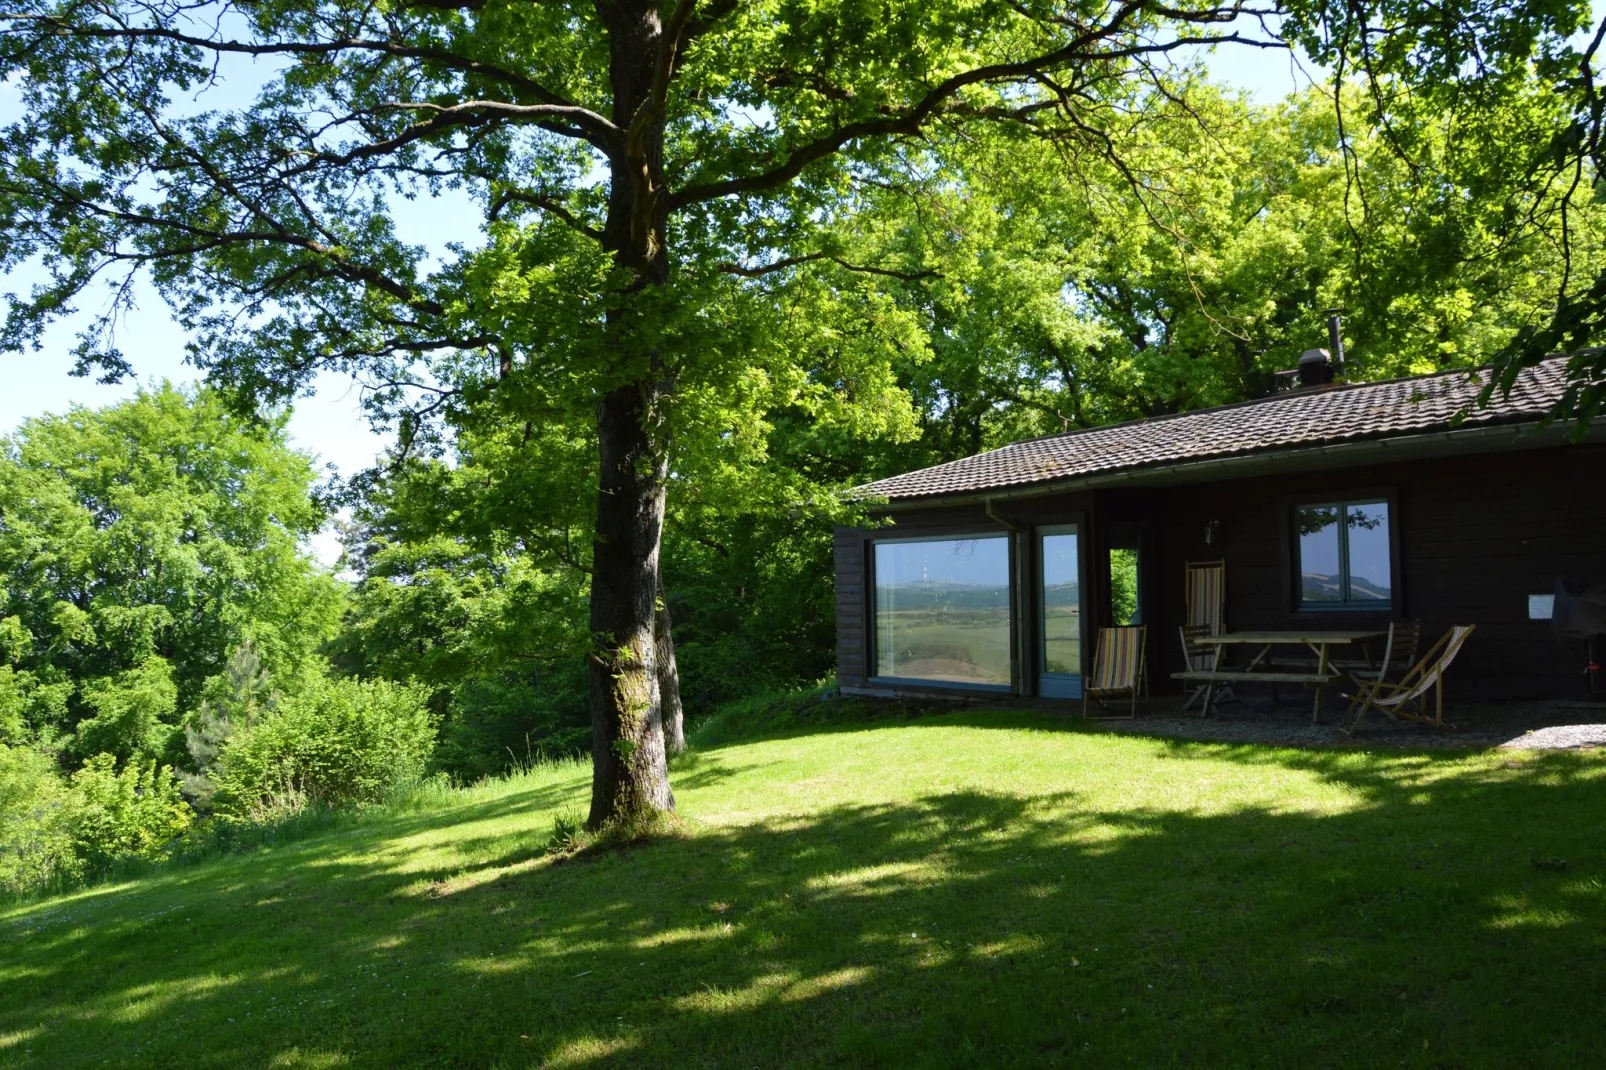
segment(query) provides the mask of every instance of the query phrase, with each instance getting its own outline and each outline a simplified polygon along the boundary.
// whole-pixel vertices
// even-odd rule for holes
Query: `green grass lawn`
[[[1594,1065],[1606,1048],[1606,758],[1584,754],[1454,754],[1260,749],[1115,737],[1036,715],[970,713],[838,727],[697,750],[674,771],[677,796],[695,831],[689,838],[554,864],[540,854],[555,814],[584,800],[589,773],[573,764],[453,795],[451,805],[336,831],[301,843],[169,871],[0,913],[0,1064],[43,1067],[716,1066],[1114,1064],[1269,1065]]]

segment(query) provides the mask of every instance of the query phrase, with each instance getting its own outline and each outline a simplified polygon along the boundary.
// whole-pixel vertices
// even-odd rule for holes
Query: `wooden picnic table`
[[[1202,716],[1209,716],[1216,689],[1237,682],[1304,685],[1314,691],[1313,723],[1319,723],[1324,690],[1347,675],[1335,670],[1330,659],[1331,648],[1386,638],[1387,632],[1375,630],[1328,631],[1308,630],[1231,632],[1196,638],[1199,644],[1221,647],[1240,646],[1260,647],[1243,669],[1228,669],[1221,666],[1227,652],[1223,649],[1218,655],[1216,668],[1212,670],[1194,670],[1173,674],[1173,678],[1206,685]],[[1276,645],[1306,646],[1317,658],[1314,672],[1285,672],[1257,671]]]

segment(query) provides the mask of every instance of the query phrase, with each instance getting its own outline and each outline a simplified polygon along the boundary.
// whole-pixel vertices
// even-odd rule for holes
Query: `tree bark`
[[[654,79],[660,76],[662,26],[656,0],[616,0],[602,10],[608,25],[614,122],[629,133],[611,151],[609,200],[603,242],[630,277],[606,323],[617,367],[629,370],[624,384],[609,388],[598,404],[599,479],[590,609],[593,649],[588,676],[593,725],[593,790],[588,824],[594,829],[615,821],[628,821],[675,808],[667,772],[663,711],[665,693],[678,712],[678,684],[672,655],[660,666],[658,636],[659,561],[668,469],[668,434],[663,411],[673,379],[666,354],[658,349],[640,349],[655,332],[637,329],[637,317],[649,314],[633,296],[668,283],[667,206],[663,184],[663,116],[654,103]]]
[[[673,756],[685,750],[683,711],[678,690],[678,670],[672,633],[672,622],[665,591],[660,577],[658,591],[656,620],[657,674],[659,686],[661,713],[667,753]]]
[[[598,406],[598,436],[601,465],[592,576],[590,621],[594,645],[589,671],[593,729],[593,789],[588,825],[596,828],[613,821],[634,819],[675,808],[668,781],[655,624],[658,583],[658,557],[664,512],[666,464],[663,451],[655,449],[645,423],[654,397],[635,383],[610,392]]]

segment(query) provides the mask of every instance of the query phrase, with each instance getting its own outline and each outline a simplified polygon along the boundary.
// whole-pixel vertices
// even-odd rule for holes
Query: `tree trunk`
[[[592,576],[590,621],[594,645],[590,666],[590,700],[593,717],[593,787],[589,823],[594,828],[617,819],[632,819],[675,807],[668,783],[656,635],[658,557],[664,511],[665,459],[650,439],[644,420],[654,398],[637,384],[613,390],[600,402],[598,436],[601,465]]]
[[[657,676],[659,685],[661,716],[668,755],[678,754],[685,750],[683,714],[678,687],[678,670],[672,633],[672,623],[666,595],[660,575],[658,593],[656,619]]]
[[[628,821],[675,808],[666,767],[663,694],[679,716],[678,685],[672,656],[660,666],[657,634],[660,550],[668,469],[668,432],[662,420],[673,378],[666,354],[643,341],[656,334],[637,318],[653,314],[652,303],[634,300],[642,291],[669,283],[669,261],[665,245],[667,213],[663,173],[663,117],[652,104],[663,29],[656,0],[619,0],[601,9],[608,24],[614,121],[629,134],[610,151],[609,206],[602,241],[631,276],[608,315],[606,328],[617,365],[629,381],[609,388],[598,404],[599,481],[590,606],[593,648],[588,677],[593,726],[593,789],[588,823],[593,829],[618,820]]]

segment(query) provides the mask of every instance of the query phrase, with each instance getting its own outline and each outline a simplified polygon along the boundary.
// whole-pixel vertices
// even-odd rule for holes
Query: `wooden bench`
[[[1312,723],[1319,722],[1323,689],[1345,678],[1344,674],[1334,673],[1209,670],[1192,670],[1172,674],[1173,679],[1204,685],[1208,688],[1201,716],[1210,716],[1214,689],[1219,685],[1249,682],[1272,684],[1303,685],[1312,688],[1316,694]]]
[[[1343,674],[1333,673],[1324,674],[1312,673],[1243,671],[1219,670],[1212,671],[1195,670],[1172,673],[1172,678],[1188,682],[1207,683],[1255,682],[1301,684],[1328,686],[1344,678]]]

